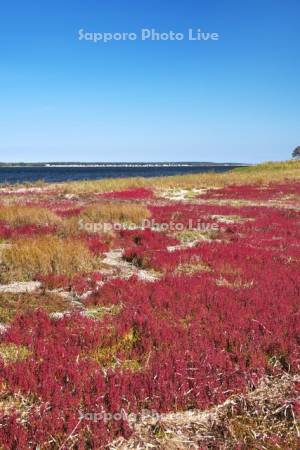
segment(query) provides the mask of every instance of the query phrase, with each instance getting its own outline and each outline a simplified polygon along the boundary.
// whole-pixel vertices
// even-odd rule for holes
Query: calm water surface
[[[234,166],[166,166],[153,167],[150,167],[0,167],[0,183],[14,183],[33,182],[41,180],[48,182],[59,182],[81,180],[93,180],[109,178],[140,177],[144,177],[167,176],[185,174],[191,174],[207,172],[214,172],[218,173],[227,171],[233,169]]]

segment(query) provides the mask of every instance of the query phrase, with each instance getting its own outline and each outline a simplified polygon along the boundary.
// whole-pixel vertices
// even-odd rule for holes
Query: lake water
[[[143,166],[125,167],[123,166],[115,167],[0,167],[0,183],[14,183],[33,182],[41,180],[48,182],[59,182],[81,180],[93,180],[109,178],[140,177],[151,177],[201,173],[206,172],[217,172],[215,173],[225,172],[234,168],[236,166],[181,166],[153,166],[147,167]]]

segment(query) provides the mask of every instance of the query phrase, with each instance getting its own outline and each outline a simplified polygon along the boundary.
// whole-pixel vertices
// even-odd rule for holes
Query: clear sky
[[[0,161],[217,161],[253,162],[288,159],[293,148],[300,144],[300,0],[39,0],[2,1],[0,22]],[[141,28],[153,28],[161,32],[177,31],[186,35],[189,28],[219,33],[219,41],[140,41],[92,42],[78,39],[80,29],[92,32],[132,32],[140,36]]]

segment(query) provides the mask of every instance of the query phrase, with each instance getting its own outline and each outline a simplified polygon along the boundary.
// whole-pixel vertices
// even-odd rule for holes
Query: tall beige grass
[[[0,282],[25,281],[30,281],[38,274],[46,275],[49,274],[64,274],[70,276],[79,272],[91,272],[99,266],[99,262],[97,258],[91,254],[84,242],[78,240],[62,239],[56,236],[41,236],[17,241],[3,251],[2,256],[0,278]]]
[[[109,202],[110,203],[97,204],[89,206],[80,216],[80,220],[81,219],[91,222],[114,222],[123,223],[128,222],[132,223],[139,224],[146,218],[150,217],[150,213],[148,209],[144,206],[135,203]]]
[[[40,225],[51,225],[60,224],[61,220],[56,214],[49,210],[45,208],[38,207],[34,207],[23,205],[12,204],[5,206],[0,206],[0,220],[12,226],[33,225],[31,224]]]

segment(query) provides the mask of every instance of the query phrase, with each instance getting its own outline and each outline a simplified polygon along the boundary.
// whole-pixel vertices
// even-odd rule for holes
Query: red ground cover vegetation
[[[138,188],[134,189],[130,189],[123,191],[115,191],[109,192],[102,194],[99,195],[100,198],[110,199],[127,200],[145,200],[152,199],[154,196],[153,192],[151,189],[143,188]]]
[[[124,248],[123,258],[139,267],[156,269],[162,276],[157,281],[149,282],[133,277],[129,279],[113,278],[104,282],[101,273],[79,274],[72,278],[51,274],[38,278],[46,289],[68,289],[78,295],[88,292],[81,300],[83,309],[101,312],[101,317],[89,317],[80,312],[73,312],[60,318],[50,318],[43,309],[16,317],[9,328],[1,334],[1,344],[24,345],[30,352],[26,359],[6,363],[0,356],[0,383],[10,395],[20,394],[33,401],[25,420],[18,409],[3,410],[0,419],[0,441],[3,448],[24,450],[30,448],[54,449],[70,447],[100,449],[119,436],[130,437],[131,430],[125,418],[108,422],[80,419],[80,413],[101,413],[138,412],[145,409],[161,412],[205,409],[221,403],[231,395],[254,389],[262,376],[299,373],[300,357],[300,324],[299,307],[300,285],[300,210],[281,207],[214,205],[196,203],[192,204],[182,203],[159,204],[151,207],[152,218],[158,223],[181,223],[186,230],[192,221],[219,224],[215,239],[201,240],[193,247],[168,250],[169,246],[179,245],[177,232],[143,229],[119,231],[112,246]],[[261,190],[259,186],[231,187],[209,192],[205,198],[273,199],[289,193],[299,193],[299,185],[284,184]],[[105,198],[132,199],[148,199],[153,197],[142,189],[105,194]],[[84,236],[92,252],[99,255],[109,249],[100,236]],[[178,269],[185,266],[192,270],[183,274]]]
[[[87,291],[96,290],[98,285],[101,280],[102,282],[102,275],[98,272],[94,272],[89,274],[79,274],[75,275],[71,278],[65,275],[55,275],[51,274],[42,276],[43,275],[37,275],[35,279],[36,281],[40,281],[44,289],[52,290],[56,290],[73,291],[77,295],[81,295]]]
[[[7,239],[23,237],[29,237],[37,235],[53,234],[57,231],[57,227],[54,225],[48,225],[40,226],[32,224],[32,225],[15,226],[11,226],[7,224],[0,224],[0,239]]]
[[[232,185],[221,189],[217,189],[211,190],[200,196],[202,198],[221,198],[226,199],[230,198],[234,199],[251,200],[268,200],[279,199],[285,196],[290,195],[300,195],[300,183],[284,183],[280,184],[271,184],[267,186],[252,185],[238,186]]]
[[[120,246],[124,248],[124,259],[140,267],[145,268],[149,266],[149,261],[157,251],[161,252],[163,250],[167,251],[167,247],[178,244],[178,240],[165,234],[147,228],[142,230],[124,230],[120,232]]]

